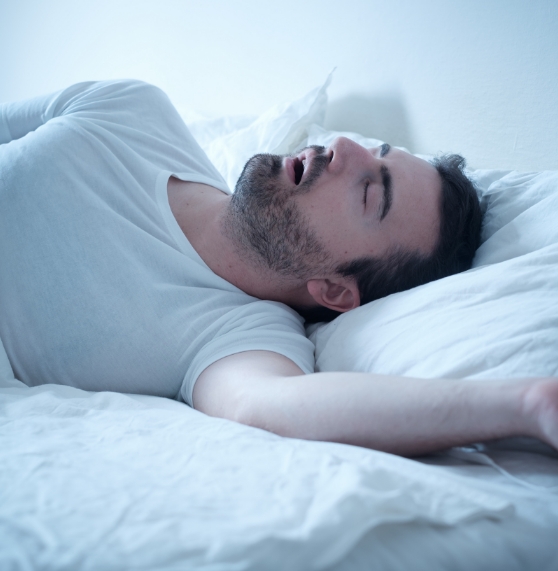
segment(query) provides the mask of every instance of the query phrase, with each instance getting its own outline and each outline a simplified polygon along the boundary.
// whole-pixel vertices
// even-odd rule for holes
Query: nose
[[[338,137],[333,141],[327,152],[332,156],[329,167],[329,171],[333,174],[337,174],[346,169],[354,169],[360,165],[366,164],[369,168],[377,160],[371,152],[352,140],[345,137]]]

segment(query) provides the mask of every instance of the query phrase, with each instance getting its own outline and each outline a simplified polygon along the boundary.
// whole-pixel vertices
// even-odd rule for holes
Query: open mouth
[[[304,173],[305,167],[305,159],[301,159],[297,157],[293,160],[294,176],[294,181],[297,186],[300,182]]]

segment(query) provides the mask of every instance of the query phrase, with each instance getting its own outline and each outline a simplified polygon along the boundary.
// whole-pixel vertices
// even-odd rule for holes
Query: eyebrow
[[[380,218],[380,222],[384,219],[390,210],[392,203],[392,178],[388,168],[383,164],[380,169],[383,187],[383,197],[382,208]],[[380,149],[380,157],[384,156],[391,150],[391,146],[385,142]]]

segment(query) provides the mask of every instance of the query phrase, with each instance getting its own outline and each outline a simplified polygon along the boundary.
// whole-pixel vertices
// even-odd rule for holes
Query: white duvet
[[[494,445],[483,451],[457,450],[416,461],[349,446],[286,439],[228,421],[209,418],[179,403],[158,398],[87,392],[56,385],[28,388],[15,380],[0,343],[0,569],[106,570],[117,569],[297,570],[324,569],[441,570],[558,569],[558,492],[558,460],[548,450],[527,442],[522,449]],[[375,302],[313,331],[318,369],[365,370],[421,376],[507,376],[557,373],[558,181],[556,173],[511,173],[476,171],[488,220],[473,271]],[[230,184],[244,160],[257,151],[286,151],[306,143],[325,142],[334,135],[321,129],[326,99],[324,86],[303,99],[269,112],[264,120],[198,122],[193,126],[211,158],[221,157],[219,166]],[[202,138],[212,128],[212,139]]]
[[[398,556],[377,550],[388,540],[403,549],[422,550],[421,543],[430,537],[430,550],[443,534],[457,543],[449,560],[454,562],[452,569],[469,569],[464,553],[472,546],[478,549],[486,532],[503,534],[499,541],[509,548],[517,532],[540,545],[535,553],[522,549],[539,569],[545,569],[555,545],[549,539],[549,525],[558,528],[556,495],[544,489],[558,480],[558,470],[550,458],[544,466],[539,456],[534,465],[545,469],[535,491],[505,482],[487,489],[450,472],[391,455],[348,446],[287,439],[227,421],[210,418],[178,402],[152,397],[134,397],[112,393],[93,394],[63,386],[24,387],[4,374],[0,396],[0,570],[55,569],[82,570],[137,569],[285,570],[336,569],[415,569],[406,552]],[[430,569],[441,569],[449,554],[427,556]],[[457,533],[465,525],[465,537]]]

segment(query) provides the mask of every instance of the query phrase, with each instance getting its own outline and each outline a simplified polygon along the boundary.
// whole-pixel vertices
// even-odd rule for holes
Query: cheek
[[[313,189],[308,194],[297,197],[297,203],[309,226],[320,241],[335,258],[342,259],[353,258],[356,251],[362,255],[368,255],[368,250],[372,248],[373,240],[369,239],[374,229],[366,224],[363,208],[359,197],[353,196],[348,192],[340,192],[337,186],[321,186]],[[347,183],[346,188],[350,188]]]
[[[363,249],[368,245],[364,239],[363,229],[358,226],[355,219],[341,209],[330,204],[325,208],[320,208],[316,207],[306,210],[308,217],[309,225],[315,233],[317,237],[333,257],[341,261],[352,259],[357,252],[363,254]]]

